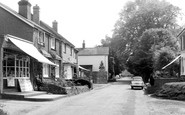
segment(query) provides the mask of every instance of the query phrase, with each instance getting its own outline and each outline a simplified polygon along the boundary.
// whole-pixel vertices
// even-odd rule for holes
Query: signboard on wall
[[[7,77],[7,82],[9,87],[15,87],[15,82],[14,78],[10,77],[8,79]]]
[[[30,79],[18,79],[20,86],[21,92],[32,91],[33,91],[33,87],[31,83]]]

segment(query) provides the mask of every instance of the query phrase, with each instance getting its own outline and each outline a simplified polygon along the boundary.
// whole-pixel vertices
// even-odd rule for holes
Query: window
[[[48,64],[43,64],[43,77],[48,77],[48,73],[49,69]]]
[[[59,78],[59,67],[55,67],[55,78]],[[59,60],[58,62],[57,60],[55,64],[59,65]]]
[[[75,59],[77,59],[77,53],[75,53]]]
[[[64,53],[66,53],[67,47],[66,43],[65,45],[64,43]]]
[[[38,42],[40,45],[44,45],[44,43],[45,33],[40,31],[39,30],[38,38]]]
[[[53,36],[51,39],[51,49],[55,49],[55,42],[56,44],[55,39]]]
[[[15,54],[11,53],[4,53],[3,66],[3,77],[30,77],[30,62],[29,57],[22,55]]]

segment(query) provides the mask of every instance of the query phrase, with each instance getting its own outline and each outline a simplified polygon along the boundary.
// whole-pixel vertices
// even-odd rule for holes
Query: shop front
[[[34,77],[36,77],[34,73],[34,68],[33,61],[37,62],[38,63],[44,63],[56,66],[56,65],[43,56],[37,49],[33,44],[33,43],[26,40],[9,35],[4,35],[6,36],[1,36],[1,41],[0,48],[1,46],[0,61],[1,59],[0,66],[0,93],[9,92],[20,92],[33,91],[33,81]]]

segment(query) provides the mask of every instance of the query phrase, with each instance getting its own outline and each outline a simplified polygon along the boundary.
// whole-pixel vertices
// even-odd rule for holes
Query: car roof
[[[134,77],[132,78],[134,79],[142,79],[142,77],[138,76]]]

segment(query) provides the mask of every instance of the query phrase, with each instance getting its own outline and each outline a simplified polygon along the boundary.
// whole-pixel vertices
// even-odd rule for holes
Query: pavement
[[[124,78],[122,82],[121,79],[117,82],[105,84],[96,84],[94,85],[94,89],[88,92],[53,101],[43,102],[18,101],[12,100],[0,100],[0,102],[2,106],[0,106],[3,110],[8,112],[9,115],[185,115],[185,102],[183,101],[179,101],[163,99],[154,98],[144,94],[143,90],[131,90],[130,86],[124,81],[129,81],[128,79]]]

